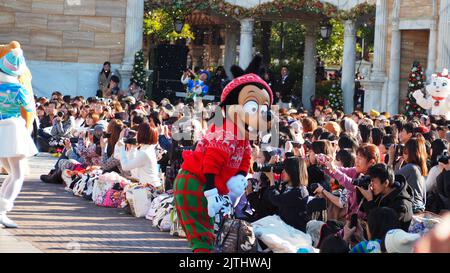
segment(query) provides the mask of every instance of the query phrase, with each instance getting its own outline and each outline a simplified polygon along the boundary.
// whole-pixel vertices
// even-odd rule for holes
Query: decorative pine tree
[[[423,114],[426,114],[426,110],[422,108],[417,104],[415,99],[413,96],[414,91],[424,88],[426,78],[423,72],[423,68],[419,62],[415,61],[412,66],[411,71],[409,74],[408,87],[408,92],[407,97],[405,103],[405,113],[408,117],[412,117],[416,116],[417,117]]]
[[[329,105],[333,110],[343,110],[343,99],[342,94],[341,85],[339,81],[333,81],[328,95]]]
[[[147,79],[146,78],[146,74],[144,68],[144,59],[143,50],[141,50],[137,52],[136,51],[134,64],[132,72],[132,76],[130,80],[130,82],[135,82],[143,89],[147,88],[146,87],[146,83]]]

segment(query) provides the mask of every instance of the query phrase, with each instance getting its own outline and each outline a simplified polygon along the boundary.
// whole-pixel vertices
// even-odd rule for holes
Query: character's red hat
[[[253,73],[249,73],[236,78],[233,80],[228,84],[227,84],[222,93],[221,98],[221,102],[224,102],[228,95],[234,90],[239,87],[243,85],[246,85],[254,83],[261,84],[269,95],[270,97],[270,102],[272,105],[273,101],[273,94],[271,89],[269,85],[262,79],[257,75]]]

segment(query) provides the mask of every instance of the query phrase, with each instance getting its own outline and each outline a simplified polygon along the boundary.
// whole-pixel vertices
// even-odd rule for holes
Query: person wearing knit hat
[[[32,92],[19,82],[19,76],[26,72],[26,67],[22,49],[18,47],[13,49],[0,59],[0,140],[0,161],[2,166],[6,168],[9,174],[2,184],[0,191],[0,224],[8,228],[17,228],[17,224],[7,217],[6,213],[13,209],[15,200],[20,192],[24,181],[26,158],[34,155],[38,153],[37,149],[31,137],[32,123],[35,110],[35,102]],[[27,113],[28,118],[25,120],[21,118],[21,112]]]
[[[250,138],[267,128],[269,110],[273,102],[273,95],[270,86],[256,74],[259,70],[262,60],[261,56],[256,56],[245,71],[236,65],[231,67],[234,78],[222,91],[220,107],[216,113],[213,123],[203,137],[198,143],[194,151],[183,151],[183,163],[174,183],[174,190],[175,208],[178,214],[181,224],[192,249],[196,253],[202,252],[208,253],[213,251],[215,239],[214,230],[214,220],[230,209],[232,203],[237,204],[244,193],[248,183],[245,177],[250,167],[251,153]],[[237,247],[244,249],[246,241]]]
[[[385,239],[385,245],[387,253],[412,253],[415,242],[421,237],[419,234],[412,233],[408,233],[400,229],[394,229],[387,232]]]

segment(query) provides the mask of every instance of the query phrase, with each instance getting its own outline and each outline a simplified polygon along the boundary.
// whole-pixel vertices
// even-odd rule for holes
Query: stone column
[[[144,1],[140,0],[127,0],[126,21],[125,44],[124,58],[121,66],[119,70],[121,78],[121,88],[128,88],[130,78],[134,62],[134,56],[136,52],[142,49],[143,37],[143,27],[144,5]]]
[[[316,77],[316,49],[317,29],[315,25],[305,25],[306,29],[305,37],[304,58],[303,80],[302,87],[302,101],[304,108],[310,110],[312,106],[310,100],[311,96],[315,95]]]
[[[344,104],[344,113],[351,113],[353,110],[353,101],[355,82],[355,73],[356,51],[356,25],[354,21],[350,20],[346,20],[344,23],[345,32],[344,33],[344,49],[342,69],[342,78],[341,87],[343,92]]]
[[[232,25],[228,25],[226,28],[225,37],[225,45],[224,62],[224,66],[225,70],[230,78],[232,77],[231,71],[230,70],[231,66],[235,64],[236,63],[237,51],[237,46],[238,34],[239,30],[237,26]]]
[[[439,21],[439,28],[438,57],[438,65],[437,69],[440,73],[444,68],[450,69],[450,0],[440,0]]]
[[[373,65],[372,74],[374,78],[383,78],[384,80],[385,74],[386,49],[386,31],[387,23],[386,25],[387,19],[387,3],[386,5],[387,0],[377,0],[376,7],[375,35],[374,42],[374,60]]]
[[[254,23],[254,19],[248,18],[247,19],[243,19],[239,22],[241,23],[240,44],[239,65],[244,69],[248,66],[252,59],[253,51],[253,37]]]
[[[399,22],[400,0],[394,0],[393,7],[392,31],[391,42],[390,60],[389,79],[387,94],[387,110],[392,114],[397,114],[399,109],[399,98],[400,94],[399,90],[400,78],[401,51],[401,32],[399,29]]]
[[[364,111],[368,112],[372,109],[376,109],[380,111],[385,111],[384,103],[386,95],[384,86],[386,77],[385,65],[386,57],[386,42],[387,20],[387,0],[377,0],[376,5],[375,37],[374,44],[374,59],[372,71],[370,78],[362,81],[361,83],[365,91],[364,106]]]
[[[429,41],[428,52],[428,56],[426,74],[427,81],[428,83],[430,79],[431,81],[431,76],[434,72],[435,74],[436,66],[436,54],[437,46],[436,48],[437,38],[437,27],[436,22],[433,22],[430,29]]]

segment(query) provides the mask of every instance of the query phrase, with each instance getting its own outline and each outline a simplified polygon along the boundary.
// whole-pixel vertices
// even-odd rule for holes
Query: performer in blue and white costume
[[[194,80],[190,79],[188,75],[186,74],[182,76],[181,82],[186,85],[187,85],[187,89],[185,90],[187,91],[186,98],[191,98],[195,101],[199,98],[201,98],[207,94],[209,90],[207,83],[210,77],[210,73],[205,70],[203,70],[199,72],[198,79]]]
[[[6,214],[12,210],[15,201],[21,190],[25,178],[26,162],[26,158],[34,155],[38,153],[37,149],[31,137],[32,124],[28,124],[21,116],[21,110],[27,115],[35,113],[35,104],[33,95],[31,91],[26,89],[18,80],[19,76],[26,71],[26,66],[22,48],[15,48],[0,59],[0,161],[2,166],[7,169],[9,175],[4,180],[0,189],[0,224],[8,228],[17,228],[17,224],[8,218]]]

